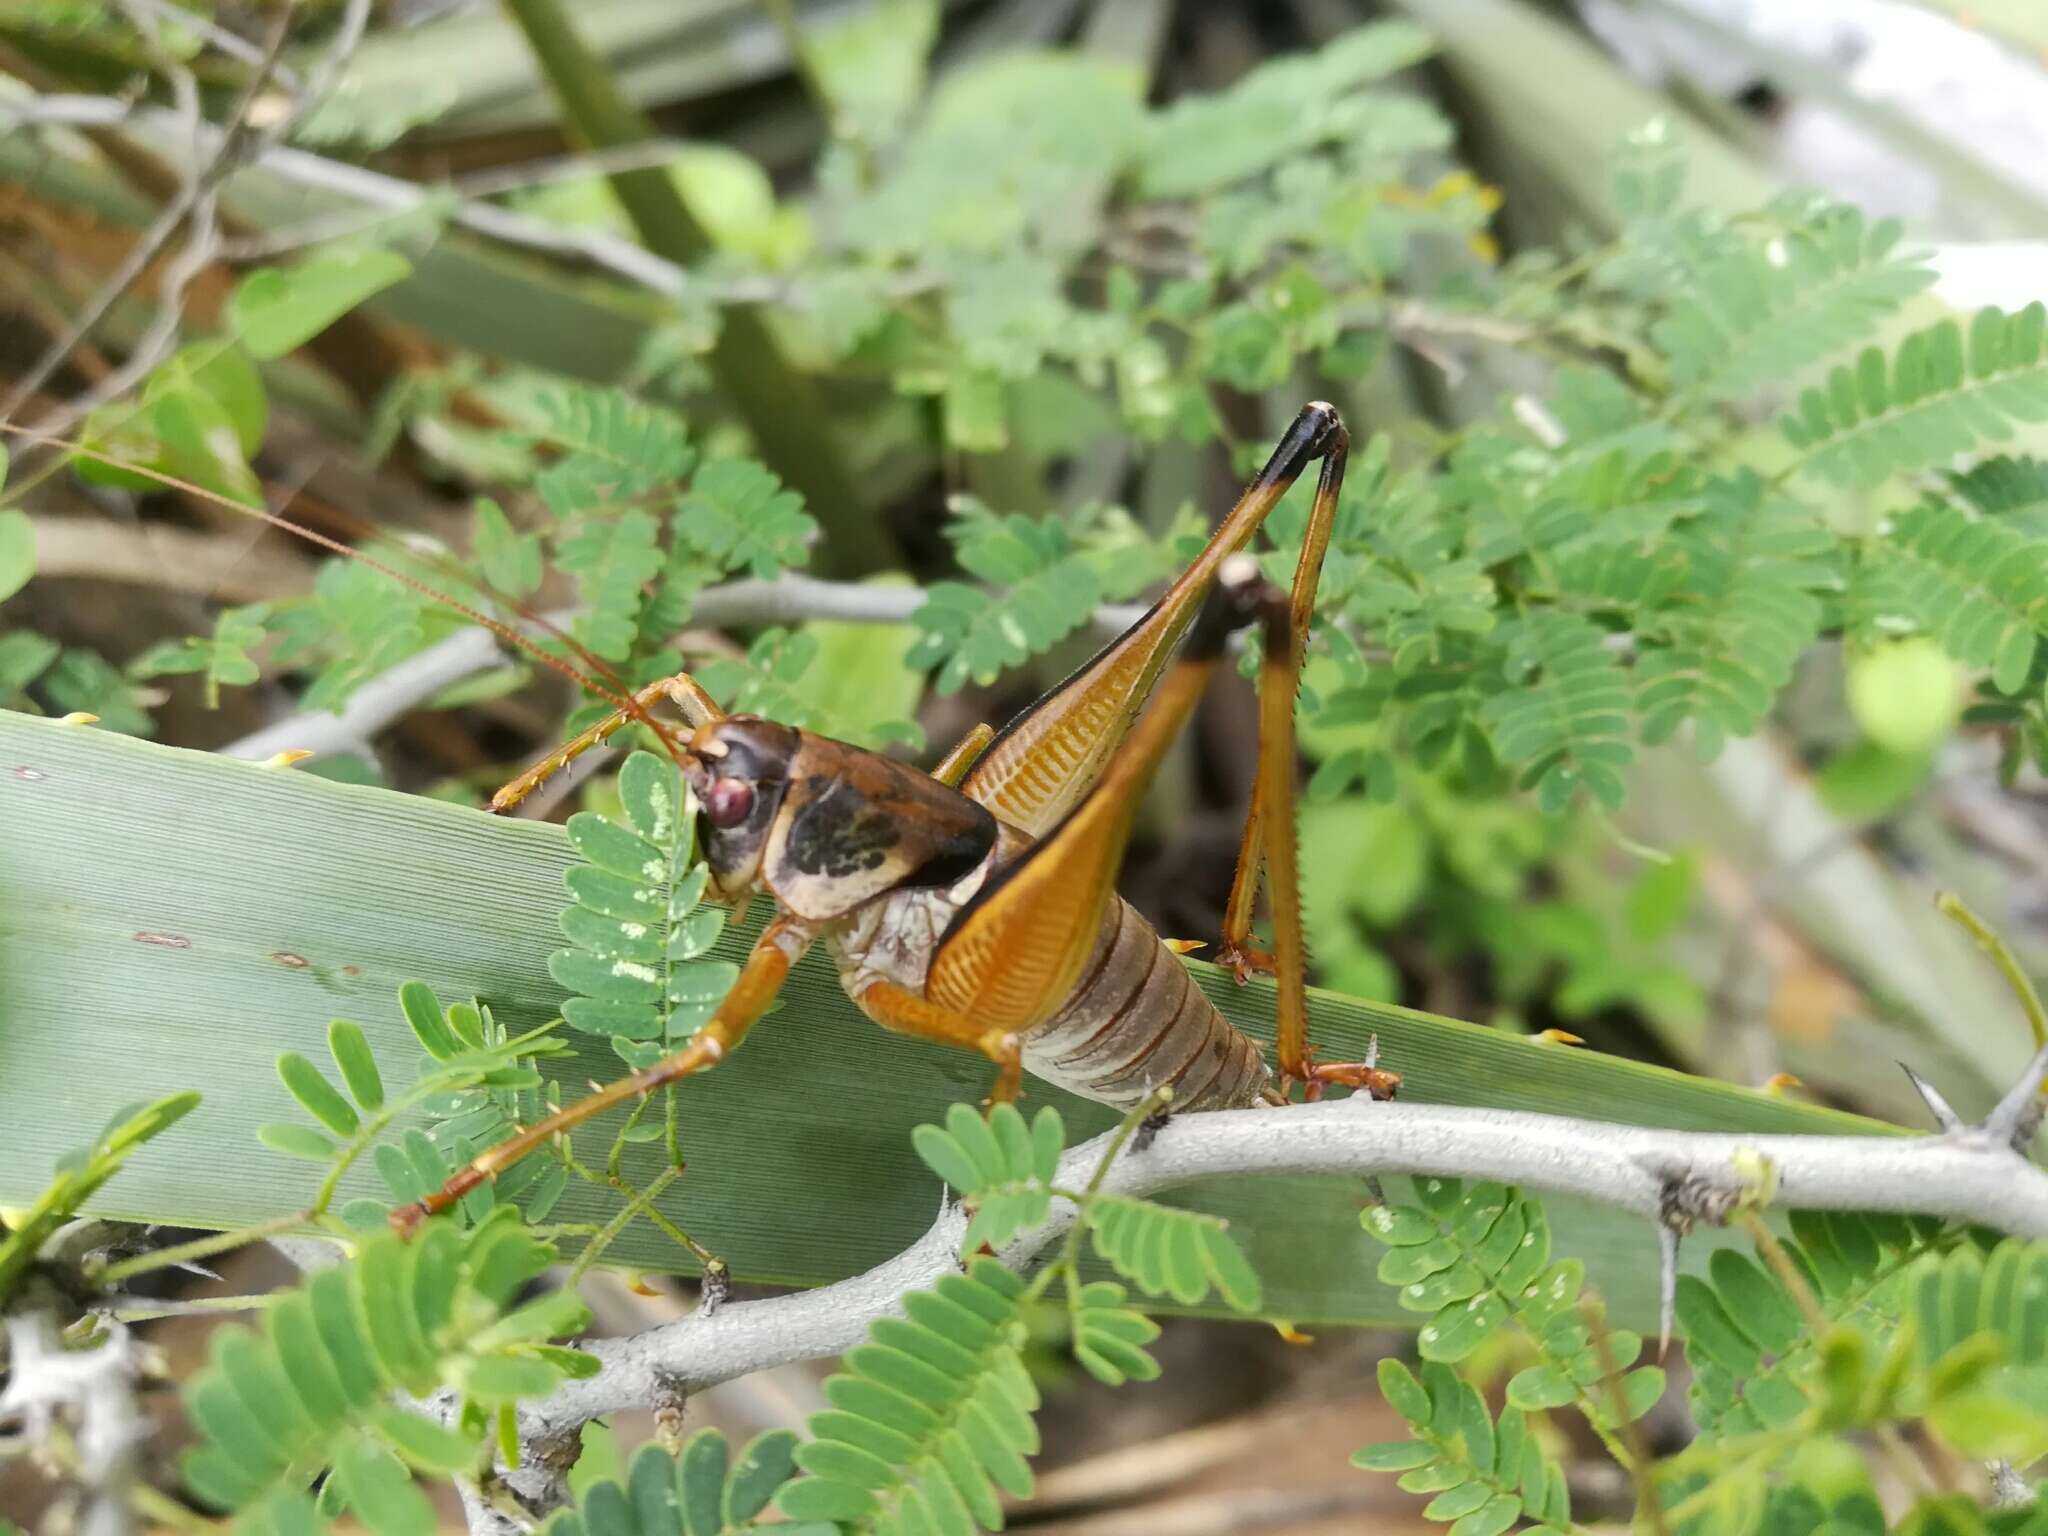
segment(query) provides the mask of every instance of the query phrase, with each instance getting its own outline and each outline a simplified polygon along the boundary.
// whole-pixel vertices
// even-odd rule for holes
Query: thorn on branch
[[[1899,1065],[1943,1132],[1950,1133],[1963,1131],[1967,1124],[1935,1087],[1917,1074],[1910,1066],[1901,1061]]]
[[[2048,1045],[2044,1045],[2031,1059],[2017,1081],[1987,1116],[1981,1128],[1986,1135],[2024,1155],[2030,1146],[2040,1125],[2044,1107],[2040,1092],[2044,1076],[2048,1074]]]
[[[1666,1359],[1675,1321],[1675,1299],[1681,1234],[1671,1225],[1659,1225],[1658,1230],[1660,1273],[1659,1306],[1659,1361]]]

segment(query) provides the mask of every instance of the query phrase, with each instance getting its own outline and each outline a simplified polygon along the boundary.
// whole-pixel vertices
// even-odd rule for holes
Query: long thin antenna
[[[678,763],[684,752],[675,735],[636,700],[630,689],[604,661],[548,620],[519,609],[520,617],[550,632],[605,680],[582,671],[562,657],[550,653],[517,628],[451,596],[387,562],[268,508],[251,506],[179,477],[118,459],[73,441],[2,423],[0,431],[149,479],[241,514],[251,516],[342,557],[355,560],[483,628],[648,726]],[[446,574],[457,575],[474,585],[481,585],[453,562],[432,562]],[[517,609],[500,594],[491,595]]]

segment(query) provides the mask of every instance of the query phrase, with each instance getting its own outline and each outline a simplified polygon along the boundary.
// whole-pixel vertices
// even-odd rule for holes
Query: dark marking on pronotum
[[[20,765],[12,770],[12,776],[20,781],[32,783],[45,781],[48,776],[41,771],[26,765]]]
[[[190,949],[193,943],[189,938],[173,934],[144,931],[138,931],[132,935],[132,939],[137,942],[174,949]]]
[[[308,968],[311,964],[305,957],[288,951],[278,951],[272,953],[270,957],[276,962],[289,968],[298,969]]]
[[[800,809],[789,828],[787,846],[790,862],[803,873],[839,878],[879,868],[900,836],[896,818],[870,804],[860,790],[843,780],[833,783]]]

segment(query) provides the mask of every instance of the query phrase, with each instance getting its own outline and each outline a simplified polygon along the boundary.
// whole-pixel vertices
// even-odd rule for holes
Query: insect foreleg
[[[474,1188],[497,1175],[549,1141],[606,1110],[717,1065],[739,1043],[777,995],[792,966],[813,940],[810,930],[787,919],[777,919],[762,932],[731,991],[712,1016],[681,1050],[645,1069],[620,1080],[486,1150],[425,1199],[393,1211],[390,1223],[406,1235],[426,1219],[448,1208]]]
[[[649,707],[663,700],[671,701],[692,727],[723,717],[723,713],[707,693],[688,673],[680,673],[645,686],[632,696],[632,708],[618,708],[575,737],[553,750],[495,793],[488,809],[501,814],[517,806],[546,780],[583,753],[600,744],[626,724],[644,718]]]

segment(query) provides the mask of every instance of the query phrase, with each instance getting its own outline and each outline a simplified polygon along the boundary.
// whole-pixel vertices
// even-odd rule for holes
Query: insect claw
[[[1216,953],[1216,963],[1232,971],[1237,982],[1242,985],[1255,975],[1273,977],[1278,967],[1272,954],[1247,945],[1241,945],[1225,940]]]

